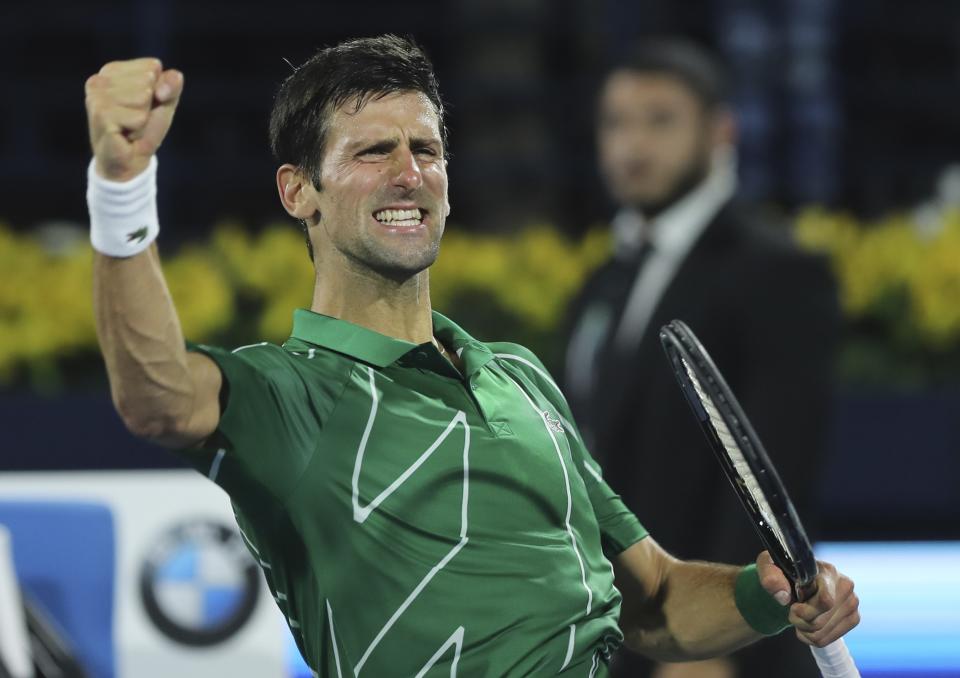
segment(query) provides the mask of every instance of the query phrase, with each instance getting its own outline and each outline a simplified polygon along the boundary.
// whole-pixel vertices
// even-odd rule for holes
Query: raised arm
[[[154,154],[169,130],[183,86],[183,75],[176,70],[163,70],[160,60],[149,58],[109,63],[86,81],[86,103],[91,144],[94,156],[88,192],[95,257],[93,273],[94,306],[98,338],[107,369],[113,401],[127,428],[136,435],[170,447],[185,447],[201,442],[215,430],[219,417],[220,371],[208,357],[186,351],[181,327],[162,273],[156,246],[138,247],[138,242],[156,237]]]
[[[749,578],[740,581],[742,597],[738,600],[735,592],[742,569],[732,566],[679,560],[670,556],[649,536],[622,552],[615,560],[616,583],[623,595],[621,622],[628,648],[662,661],[687,661],[721,656],[764,637],[745,618],[740,605],[752,606],[747,612],[755,624],[762,619],[768,624],[777,616],[795,627],[800,641],[821,647],[837,639],[859,623],[859,601],[853,591],[853,583],[828,563],[822,563],[817,581],[818,593],[806,603],[793,603],[778,616],[772,596],[789,601],[790,583],[765,551],[757,560],[757,575],[751,585]]]

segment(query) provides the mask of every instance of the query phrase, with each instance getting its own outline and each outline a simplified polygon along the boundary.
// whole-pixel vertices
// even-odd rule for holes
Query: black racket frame
[[[753,526],[775,562],[794,584],[797,600],[809,598],[818,569],[810,542],[784,486],[744,411],[706,350],[689,327],[680,320],[674,320],[661,328],[660,339],[681,388],[725,474],[750,517]],[[779,525],[782,534],[795,558],[784,552],[774,532],[763,517],[758,506],[744,485],[715,429],[683,364],[685,359],[721,416],[737,443]]]

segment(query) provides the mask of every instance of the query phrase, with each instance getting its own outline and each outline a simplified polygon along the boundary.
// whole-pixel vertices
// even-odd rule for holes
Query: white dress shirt
[[[733,160],[726,154],[718,154],[706,179],[693,190],[652,220],[647,221],[635,210],[621,210],[613,221],[615,254],[640,246],[648,237],[653,249],[639,269],[614,335],[614,345],[621,350],[628,350],[639,342],[646,330],[652,314],[687,254],[720,210],[732,197],[736,189],[736,175]]]

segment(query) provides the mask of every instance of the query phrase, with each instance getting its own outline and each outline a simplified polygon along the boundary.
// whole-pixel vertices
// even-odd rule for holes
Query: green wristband
[[[743,568],[737,578],[735,588],[735,601],[738,609],[742,616],[753,629],[767,636],[776,635],[792,625],[787,621],[790,605],[781,605],[761,586],[756,565],[752,564]]]

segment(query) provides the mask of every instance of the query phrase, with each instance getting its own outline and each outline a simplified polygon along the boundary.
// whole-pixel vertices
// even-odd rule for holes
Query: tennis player
[[[429,278],[449,211],[443,107],[430,62],[413,43],[391,36],[346,42],[317,53],[281,84],[269,123],[279,197],[286,211],[304,225],[317,276],[311,309],[294,311],[292,335],[282,346],[263,342],[232,349],[186,344],[160,268],[157,251],[156,152],[170,127],[184,84],[183,75],[150,58],[106,64],[85,86],[93,157],[88,177],[97,328],[116,407],[132,434],[172,447],[230,494],[239,526],[311,668],[320,676],[448,676],[605,675],[608,655],[621,644],[664,661],[716,656],[793,625],[801,641],[823,646],[858,623],[858,604],[851,581],[823,563],[818,594],[807,603],[790,603],[789,584],[765,553],[746,568],[675,560],[662,550],[610,489],[580,439],[565,400],[536,356],[517,344],[479,342],[451,320],[431,310]],[[195,199],[216,199],[217,177],[210,177]]]

